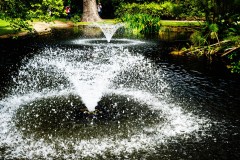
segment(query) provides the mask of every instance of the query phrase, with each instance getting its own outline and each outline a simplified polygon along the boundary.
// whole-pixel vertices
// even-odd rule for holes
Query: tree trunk
[[[102,21],[102,20],[98,14],[97,9],[97,7],[96,0],[83,0],[83,13],[81,21],[86,22],[93,22]]]

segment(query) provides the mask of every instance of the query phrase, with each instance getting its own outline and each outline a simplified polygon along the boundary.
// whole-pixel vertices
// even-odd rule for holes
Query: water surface
[[[28,39],[10,40],[1,40],[1,66],[0,77],[1,81],[0,118],[0,157],[4,159],[81,159],[85,158],[94,159],[219,159],[239,159],[239,142],[240,138],[239,133],[240,129],[239,120],[240,84],[238,79],[228,74],[227,70],[217,70],[203,61],[172,57],[167,54],[172,48],[182,45],[182,37],[171,40],[124,35],[124,30],[120,28],[110,43],[104,41],[102,33],[94,34],[88,30],[62,31],[56,31],[56,34]],[[97,111],[93,114],[88,114],[86,106],[96,107]]]

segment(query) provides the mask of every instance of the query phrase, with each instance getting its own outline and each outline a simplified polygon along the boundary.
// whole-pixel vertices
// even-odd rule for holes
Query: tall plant
[[[211,24],[209,25],[210,35],[211,39],[217,39],[219,46],[220,44],[220,42],[218,37],[218,33],[219,29],[217,24]]]
[[[190,41],[194,44],[192,45],[200,47],[202,46],[206,43],[206,39],[203,34],[199,31],[195,31],[190,37]]]
[[[160,18],[158,17],[154,17],[150,15],[146,14],[135,14],[133,15],[129,14],[125,14],[125,15],[121,17],[121,21],[126,23],[128,28],[130,28],[133,32],[140,33],[148,34],[153,33],[157,33],[159,31],[160,27]]]

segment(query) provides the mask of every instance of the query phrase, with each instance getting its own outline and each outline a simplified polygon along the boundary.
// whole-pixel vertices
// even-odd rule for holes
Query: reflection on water
[[[98,37],[93,40],[86,38],[79,38],[80,30],[74,35],[67,33],[69,40],[61,34],[45,39],[38,38],[33,44],[27,40],[22,42],[13,49],[10,42],[6,46],[1,46],[3,55],[6,60],[2,62],[0,75],[1,79],[0,120],[0,159],[81,159],[85,158],[94,159],[239,159],[239,143],[240,137],[239,133],[240,127],[239,122],[240,82],[234,79],[218,76],[212,76],[196,70],[163,54],[169,46],[178,44],[166,43],[160,40],[127,40],[117,34],[111,45],[107,45]],[[86,101],[96,101],[96,111],[89,113],[86,107]],[[58,41],[52,40],[57,37]]]

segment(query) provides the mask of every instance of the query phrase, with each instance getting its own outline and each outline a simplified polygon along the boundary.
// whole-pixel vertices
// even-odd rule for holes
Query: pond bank
[[[32,22],[33,28],[33,33],[27,32],[29,31],[24,31],[14,34],[6,34],[0,35],[0,39],[5,38],[9,38],[21,36],[25,36],[31,34],[35,34],[40,35],[50,33],[53,28],[68,28],[76,26],[88,25],[92,23],[86,22],[80,22],[74,23],[71,21],[63,22],[65,21],[60,20],[56,20],[52,22],[42,22],[40,21],[36,22]],[[166,30],[168,28],[169,31],[179,32],[182,31],[192,31],[191,27],[192,28],[195,28],[201,26],[199,25],[204,25],[204,22],[192,21],[179,21],[165,20],[161,20],[162,30]],[[116,21],[112,19],[104,19],[104,23],[116,23]]]

